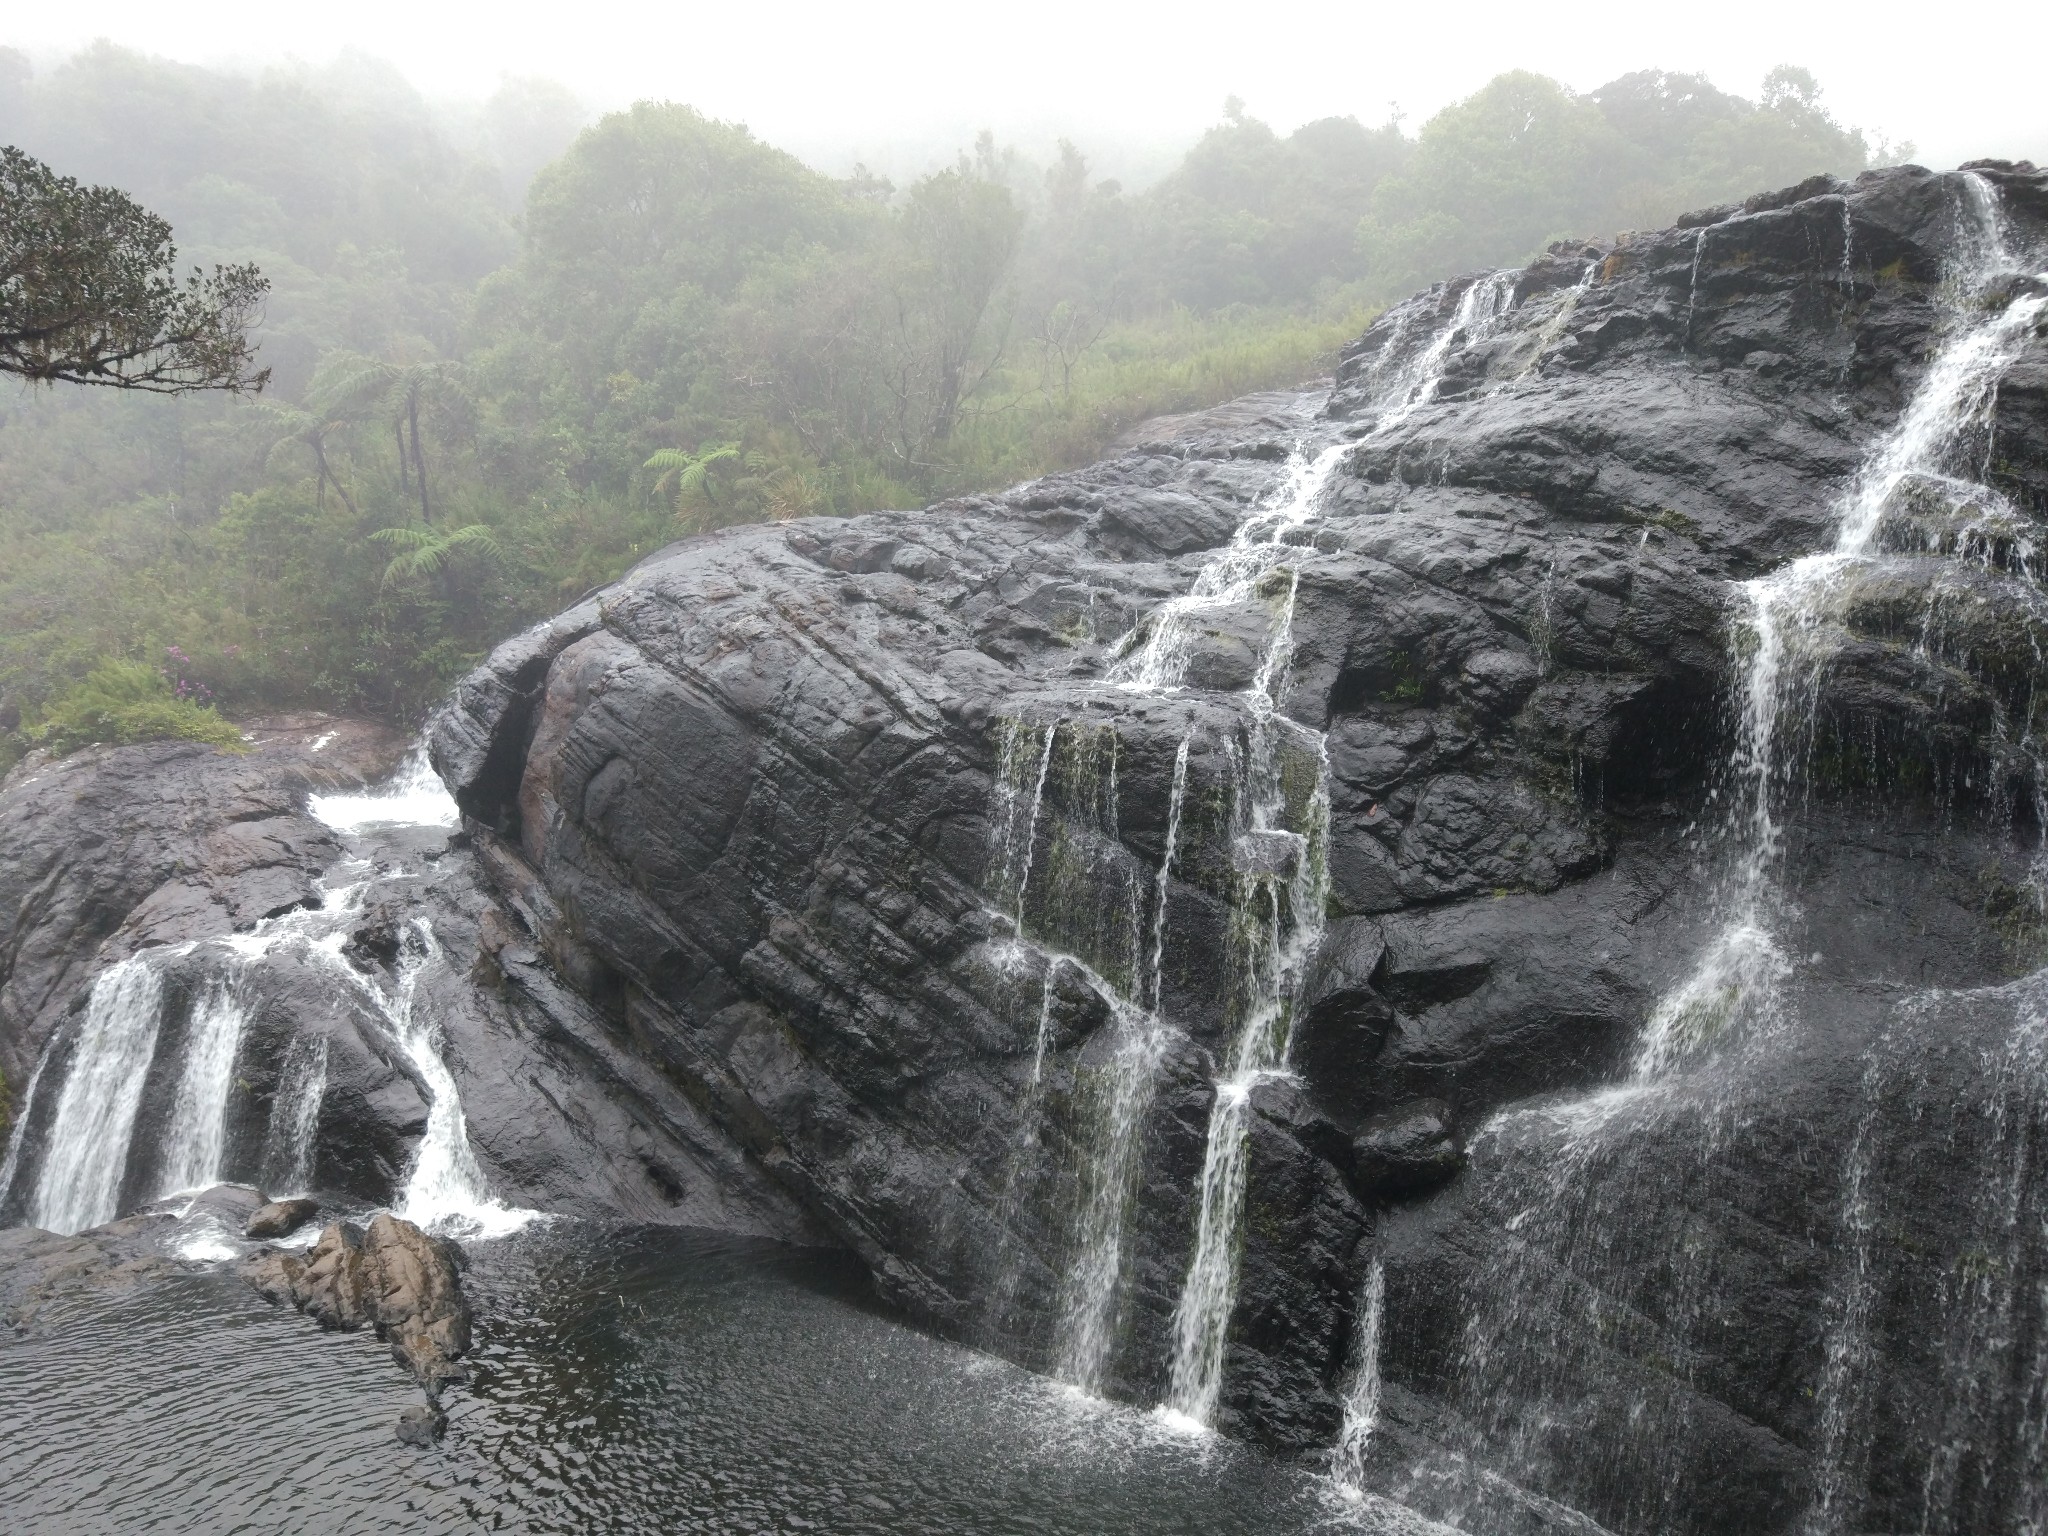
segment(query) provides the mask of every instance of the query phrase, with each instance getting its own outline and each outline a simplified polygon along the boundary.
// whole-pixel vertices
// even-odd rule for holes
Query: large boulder
[[[1134,431],[1103,464],[922,511],[724,531],[664,550],[576,608],[506,644],[458,690],[432,746],[522,942],[672,1078],[916,1315],[1037,1364],[1059,1364],[1056,1314],[1106,1166],[1092,1125],[1136,1004],[1165,1017],[1127,1216],[1111,1392],[1160,1397],[1194,1236],[1211,1091],[1233,1031],[1238,893],[1261,856],[1232,817],[1249,731],[1243,698],[1284,611],[1292,647],[1277,703],[1327,764],[1329,923],[1299,1000],[1299,1100],[1262,1102],[1247,1159],[1245,1247],[1218,1422],[1279,1445],[1310,1446],[1335,1424],[1372,1205],[1428,1211],[1463,1198],[1461,1134],[1508,1106],[1625,1077],[1646,1015],[1696,952],[1719,885],[1718,823],[1738,581],[1828,544],[1843,486],[1913,393],[1948,321],[1943,288],[1987,187],[2019,243],[2042,238],[2048,181],[2028,167],[1983,167],[1976,183],[1908,168],[1803,185],[1658,232],[1558,248],[1517,274],[1456,279],[1388,312],[1341,361],[1334,390],[1264,396]],[[1932,669],[1900,637],[1916,589],[1869,590],[1845,607],[1843,666],[1819,679],[1815,760],[1843,766],[1785,830],[1805,945],[1883,984],[1974,985],[2008,973],[1985,884],[2026,878],[2006,817],[2025,766],[2001,739],[2026,652],[1997,603],[1954,606],[1964,658]],[[1207,611],[1185,638],[1184,688],[1156,694],[1118,686],[1116,669],[1219,547],[1327,444],[1347,444],[1293,550],[1241,605]],[[2042,344],[2033,338],[1998,409],[2005,491],[2024,507],[2044,501]],[[1862,744],[1923,743],[1939,738],[1941,773],[1867,775]],[[1406,1316],[1449,1318],[1452,1289],[1403,1289]],[[1732,1469],[1759,1465],[1739,1437],[1713,1443]],[[1870,788],[1900,797],[1871,817]],[[1881,931],[1863,893],[1884,891]]]

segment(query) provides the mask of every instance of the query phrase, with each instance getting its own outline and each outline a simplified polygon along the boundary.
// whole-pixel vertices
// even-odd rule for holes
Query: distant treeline
[[[1754,104],[1688,76],[1638,72],[1582,97],[1534,74],[1505,74],[1409,134],[1333,117],[1280,136],[1234,103],[1164,180],[1138,191],[1096,178],[1073,144],[1039,165],[985,136],[954,164],[900,187],[861,172],[839,180],[687,106],[646,102],[581,129],[576,105],[555,87],[520,83],[459,118],[433,108],[388,70],[365,61],[251,78],[176,65],[100,46],[43,75],[0,50],[0,136],[77,178],[118,185],[173,222],[188,261],[256,260],[274,284],[261,342],[274,382],[262,399],[139,399],[47,391],[0,402],[0,721],[2,765],[118,660],[239,713],[306,704],[412,718],[490,643],[676,536],[734,522],[915,504],[1085,461],[1129,422],[1311,377],[1385,303],[1443,275],[1522,260],[1555,238],[1665,225],[1678,212],[1827,171],[1853,174],[1885,153],[1830,119],[1804,70],[1777,69]]]

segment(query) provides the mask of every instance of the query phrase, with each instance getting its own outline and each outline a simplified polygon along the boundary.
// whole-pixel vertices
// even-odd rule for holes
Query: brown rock
[[[292,1295],[299,1308],[325,1327],[352,1331],[371,1319],[362,1229],[347,1221],[330,1224],[310,1251]]]
[[[276,1249],[267,1249],[245,1259],[239,1269],[240,1275],[263,1297],[274,1304],[297,1304],[298,1293],[303,1282],[305,1263],[296,1256]]]
[[[383,1212],[371,1221],[365,1244],[365,1273],[368,1283],[367,1304],[380,1335],[389,1342],[393,1356],[432,1394],[444,1383],[466,1379],[466,1373],[453,1362],[470,1346],[470,1310],[459,1284],[460,1252],[453,1244],[432,1237],[411,1223]]]
[[[318,1202],[308,1197],[298,1197],[266,1203],[250,1217],[243,1229],[245,1237],[254,1240],[267,1240],[288,1236],[299,1229],[319,1211]]]

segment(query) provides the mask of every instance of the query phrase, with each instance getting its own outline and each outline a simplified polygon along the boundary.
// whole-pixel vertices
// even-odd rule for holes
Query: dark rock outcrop
[[[2017,1529],[2039,1462],[1992,1408],[2040,1377],[2048,1321],[2019,1278],[2048,1269],[2031,1229],[1996,1224],[2047,1194],[2013,1129],[2047,1113],[2027,973],[2048,957],[2032,857],[2042,793],[2033,524],[2048,512],[2048,340],[2027,330],[1972,439],[2001,508],[1970,523],[1968,481],[1921,475],[1885,511],[1886,555],[1842,578],[1828,653],[1791,713],[1769,918],[1784,1007],[1711,1068],[1647,1085],[1632,1066],[1646,1022],[1716,932],[1732,843],[1730,745],[1750,579],[1829,546],[1851,477],[1913,398],[1956,319],[1952,274],[1998,204],[2013,251],[2048,250],[2048,176],[1990,165],[1972,182],[1905,167],[1701,211],[1673,230],[1556,249],[1519,273],[1455,279],[1389,311],[1342,359],[1332,388],[1265,396],[1135,430],[1103,464],[922,511],[734,530],[685,541],[492,654],[431,729],[432,756],[465,814],[463,837],[369,894],[339,962],[384,987],[435,942],[412,999],[438,1019],[479,1159],[499,1193],[535,1205],[843,1243],[914,1316],[1032,1364],[1055,1363],[1083,1217],[1120,1235],[1108,1391],[1147,1402],[1164,1396],[1217,1111],[1242,1103],[1244,1191],[1218,1427],[1296,1451],[1330,1441],[1357,1346],[1368,1273],[1384,1286],[1383,1411],[1373,1475],[1467,1528],[1780,1532],[1851,1500],[1861,1529]],[[1239,802],[1257,737],[1297,826],[1328,792],[1327,912],[1289,914],[1318,943],[1293,1002],[1291,1068],[1218,1099],[1245,1003],[1246,892],[1275,893],[1317,844],[1255,828]],[[83,998],[88,900],[34,901],[85,877],[0,844],[0,895],[21,903],[0,995],[0,1065],[17,1074]],[[383,1024],[354,1002],[320,1163],[388,1200],[426,1103]],[[1183,688],[1146,692],[1113,676],[1234,532],[1328,452],[1329,479],[1264,579],[1190,626]],[[309,1257],[265,1256],[258,1282],[338,1322],[376,1320],[368,1235],[332,1226]],[[0,825],[97,823],[19,776],[0,795]],[[1259,736],[1244,698],[1285,620],[1276,735]],[[1105,1185],[1105,1103],[1134,1103],[1126,1181]],[[1689,1019],[1702,1035],[1735,1034],[1741,987],[1704,988]],[[400,1243],[391,1270],[434,1313],[432,1256]],[[1140,1099],[1126,1100],[1134,1015],[1159,1016]],[[144,777],[155,749],[43,772]],[[1913,1492],[1941,1485],[1957,1519],[1930,1525]],[[1975,297],[1994,307],[2036,290],[2016,272]],[[290,995],[335,1011],[332,970]],[[430,1321],[414,1369],[454,1357]]]
[[[1733,583],[1828,545],[1845,483],[1917,387],[1944,324],[1942,279],[1970,232],[1965,184],[1908,167],[1700,213],[1681,229],[1559,249],[1510,279],[1458,279],[1391,311],[1342,359],[1333,392],[1268,397],[1136,431],[1106,463],[924,511],[730,531],[667,549],[579,607],[501,647],[436,726],[432,746],[520,938],[872,1268],[885,1294],[936,1325],[1040,1361],[1064,1263],[1065,1168],[1086,1154],[1085,1096],[1114,1014],[1057,970],[1003,963],[1016,911],[990,893],[1006,741],[1061,722],[1046,763],[1024,932],[1132,988],[1116,892],[1148,888],[1163,854],[1177,747],[1189,743],[1187,814],[1169,887],[1160,1004],[1174,1026],[1146,1125],[1113,1390],[1156,1397],[1191,1238],[1210,1082],[1226,1044],[1233,853],[1227,819],[1242,707],[1281,589],[1203,616],[1180,693],[1137,694],[1108,679],[1143,623],[1289,474],[1296,451],[1349,443],[1291,557],[1293,661],[1280,706],[1327,739],[1332,919],[1301,1004],[1296,1099],[1259,1101],[1241,1275],[1220,1423],[1289,1446],[1331,1430],[1370,1201],[1433,1214],[1474,1176],[1420,1199],[1461,1161],[1457,1134],[1517,1102],[1622,1076],[1647,1013],[1699,947],[1719,873],[1713,797],[1726,755]],[[1862,599],[1817,717],[1842,776],[1802,803],[1785,861],[1802,946],[1863,985],[1973,985],[2008,974],[1981,882],[2025,878],[2007,816],[2030,769],[2001,743],[1996,608],[1968,663],[1934,676],[1897,616],[1927,595],[1926,572],[1903,572],[1904,595]],[[2001,489],[2021,507],[2048,505],[2038,336],[1998,396]],[[2026,168],[1983,172],[2019,242],[2041,239],[2048,183]],[[1418,1339],[1453,1308],[1442,1279],[1393,1288]],[[1426,392],[1396,388],[1435,335],[1442,374]],[[1719,1445],[1727,1479],[1761,1464],[1739,1435]],[[1448,1367],[1426,1352],[1398,1357],[1420,1385]],[[1883,921],[1856,892],[1883,889]],[[1810,1320],[1819,1298],[1781,1298]]]

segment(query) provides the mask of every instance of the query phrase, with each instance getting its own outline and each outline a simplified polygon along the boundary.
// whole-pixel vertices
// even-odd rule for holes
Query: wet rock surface
[[[19,1334],[34,1327],[50,1301],[83,1293],[121,1289],[186,1271],[190,1267],[162,1253],[158,1239],[173,1219],[159,1212],[129,1216],[102,1228],[71,1236],[21,1226],[0,1230],[0,1327]]]
[[[286,1237],[297,1231],[315,1216],[320,1208],[318,1202],[309,1196],[266,1202],[248,1218],[243,1229],[243,1237],[255,1240],[271,1240]]]
[[[1992,531],[1983,562],[1894,560],[1844,588],[1840,646],[1801,703],[1801,791],[1777,830],[1790,1044],[1766,1069],[1739,1062],[1714,1095],[1646,1094],[1631,1073],[1645,1024],[1719,919],[1744,580],[1830,546],[1845,486],[1913,399],[1946,335],[1976,184],[1907,167],[1700,213],[1673,230],[1557,249],[1517,275],[1456,279],[1391,310],[1342,358],[1333,389],[1266,396],[1136,429],[1103,464],[921,511],[734,530],[687,541],[492,654],[431,729],[433,758],[465,814],[461,836],[367,899],[340,962],[390,990],[429,921],[440,956],[417,972],[492,1187],[524,1204],[842,1244],[917,1319],[1041,1368],[1060,1365],[1083,1211],[1113,1205],[1122,1223],[1108,1392],[1161,1400],[1201,1209],[1206,1139],[1242,1012],[1242,891],[1299,855],[1239,815],[1252,685],[1284,613],[1292,646],[1274,690],[1293,812],[1327,786],[1327,906],[1299,996],[1290,1062],[1247,1093],[1242,1229],[1217,1426],[1292,1451],[1328,1444],[1357,1358],[1367,1264],[1384,1265],[1386,1379],[1375,1475],[1427,1508],[1493,1529],[1785,1531],[1854,1482],[1867,1529],[1920,1528],[1913,1477],[1979,1487],[2023,1451],[1929,1471],[1925,1429],[1828,1386],[1844,1358],[1881,1360],[1864,1398],[1990,1413],[1910,1321],[2048,1264],[2026,1246],[1992,1255],[1941,1181],[2037,1198],[2004,1130],[2038,1108],[2008,1034],[2048,948],[2030,863],[2038,826],[2032,610],[2012,569],[2048,502],[2048,341],[2029,331],[1997,392],[1984,472],[2027,529]],[[315,1188],[392,1192],[420,1135],[428,1095],[375,1020],[343,1009]],[[1268,578],[1189,629],[1183,687],[1145,692],[1116,675],[1232,532],[1328,450],[1329,478]],[[348,1327],[375,1320],[384,1266],[436,1317],[432,1254],[338,1224],[306,1255],[260,1259],[258,1285]],[[79,999],[92,965],[64,947],[91,925],[24,902],[0,1051],[12,1081]],[[1160,1018],[1124,1191],[1090,1185],[1134,1012]],[[1896,1272],[1834,1263],[1879,1217],[1845,1207],[1860,1155],[1895,1170]],[[2048,179],[2026,166],[1983,169],[2015,248],[2048,249]],[[1495,1459],[1532,1492],[1458,1491],[1456,1467]],[[2001,1494],[1946,1530],[2016,1528],[2017,1495]],[[0,793],[0,817],[61,816],[19,777]],[[46,878],[0,843],[0,895]],[[2018,1345],[1985,1366],[2023,1383],[2035,1359]],[[147,753],[64,771],[142,777]],[[408,1359],[431,1379],[452,1322]],[[1918,537],[1919,502],[1897,508],[1886,537]],[[1908,1129],[1951,1117],[1915,1166]],[[1928,1255],[1986,1252],[1961,1279]],[[300,1013],[337,989],[307,973]]]
[[[1291,452],[1352,441],[1299,542],[1288,716],[1327,734],[1333,912],[1296,1055],[1310,1112],[1259,1118],[1345,1191],[1360,1134],[1365,1187],[1411,1200],[1456,1169],[1458,1126],[1531,1095],[1595,1083],[1621,1070],[1647,1011],[1697,938],[1715,871],[1698,833],[1724,747],[1732,581],[1825,544],[1842,485],[1912,392],[1940,323],[1939,286],[1958,239],[1957,180],[1903,169],[1710,216],[1684,229],[1559,251],[1515,278],[1507,321],[1460,335],[1435,393],[1388,417],[1388,382],[1456,313],[1475,279],[1449,283],[1391,312],[1343,359],[1334,393],[1268,397],[1138,432],[1105,464],[926,511],[729,532],[667,550],[588,602],[499,649],[435,729],[434,752],[531,944],[673,1073],[696,1084],[722,1125],[873,1268],[887,1295],[935,1323],[1041,1359],[1029,1329],[1007,1336],[978,1303],[1007,1285],[1027,1317],[1055,1307],[1062,1238],[1055,1216],[1000,1210],[1024,1116],[1041,988],[1010,985],[988,958],[1005,931],[984,889],[1005,719],[1115,728],[1116,847],[1089,846],[1091,785],[1051,761],[1039,856],[1158,868],[1177,743],[1190,741],[1190,806],[1227,793],[1242,688],[1268,614],[1214,615],[1180,694],[1148,697],[1106,684],[1122,642],[1281,481]],[[1808,909],[1817,950],[1863,949],[1878,975],[1974,982],[2003,973],[1982,915],[1952,893],[2015,852],[1957,775],[1958,798],[1885,811],[1827,796],[1810,806],[1810,847],[1882,875],[1906,936],[1871,946],[1869,912],[1827,900]],[[1301,1445],[1332,1422],[1330,1351],[1351,1306],[1336,1286],[1269,1332],[1250,1319],[1296,1276],[1347,1262],[1368,1218],[1349,1194],[1270,1274],[1248,1253],[1224,1411],[1240,1431]],[[1162,1071],[1161,1106],[1199,1092],[1224,1042],[1226,880],[1215,823],[1186,827],[1170,893],[1162,1004],[1186,1043]],[[1187,1262],[1201,1098],[1151,1119],[1119,1391],[1154,1392],[1177,1276]],[[1054,1000],[1055,1102],[1101,1023],[1067,1019]],[[2037,174],[1993,175],[2015,223],[2037,230],[2048,192]],[[2001,405],[2001,438],[2033,442],[2044,425],[2032,396]],[[2040,499],[2048,483],[2017,455],[2015,493]],[[1026,933],[1062,932],[1051,909],[1024,912]]]

